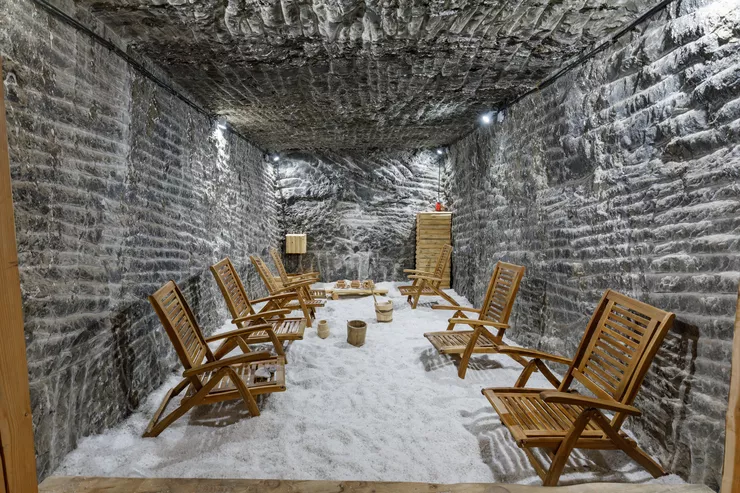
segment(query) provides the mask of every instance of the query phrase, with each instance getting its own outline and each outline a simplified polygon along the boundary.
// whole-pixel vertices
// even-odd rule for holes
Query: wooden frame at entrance
[[[2,73],[2,61],[0,58],[0,321],[0,437],[0,493],[34,493],[38,491],[26,352],[15,230],[5,112],[5,95]]]
[[[735,318],[733,344],[730,389],[726,419],[726,430],[723,473],[721,493],[735,493],[740,492],[740,453],[738,449],[740,442],[740,285],[738,291],[738,299]]]

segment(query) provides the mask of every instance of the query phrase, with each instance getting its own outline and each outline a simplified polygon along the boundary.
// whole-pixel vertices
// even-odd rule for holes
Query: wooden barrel
[[[393,304],[392,300],[388,300],[379,302],[375,301],[375,310],[378,323],[379,322],[391,322],[393,318]]]
[[[347,342],[352,345],[358,347],[362,346],[365,342],[366,333],[367,329],[367,325],[364,321],[356,320],[352,320],[347,322]]]

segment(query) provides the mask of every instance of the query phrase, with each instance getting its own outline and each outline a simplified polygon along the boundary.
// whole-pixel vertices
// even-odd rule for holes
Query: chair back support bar
[[[180,290],[174,281],[170,281],[148,298],[166,331],[174,347],[183,366],[186,370],[202,364],[204,357],[210,362],[216,360],[205,341],[194,317]]]
[[[603,296],[598,308],[594,313],[577,352],[574,360],[560,386],[560,391],[567,391],[575,379],[600,398],[613,400],[626,405],[632,405],[652,361],[663,339],[673,323],[675,315],[608,289]],[[623,413],[615,413],[612,423],[618,429],[626,417]]]
[[[445,269],[450,259],[453,249],[452,245],[444,245],[440,251],[438,255],[434,272],[434,276],[440,279],[444,277]]]
[[[269,247],[269,253],[272,258],[275,265],[277,269],[280,278],[283,283],[289,283],[289,278],[287,272],[283,263],[278,249],[274,247]]]
[[[233,318],[254,314],[255,312],[249,300],[240,278],[236,272],[232,263],[228,257],[209,267],[210,268],[227,303],[230,312]]]
[[[521,280],[526,269],[522,266],[499,261],[496,265],[487,290],[479,319],[505,324],[508,324],[508,322]]]
[[[262,258],[258,256],[250,256],[250,259],[257,270],[259,274],[266,286],[270,294],[275,294],[281,287],[276,281],[269,268]]]

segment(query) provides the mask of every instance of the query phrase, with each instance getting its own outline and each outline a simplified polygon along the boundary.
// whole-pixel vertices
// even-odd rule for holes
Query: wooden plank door
[[[0,60],[0,456],[2,463],[3,486],[2,493],[38,493],[37,483],[25,341],[15,230],[7,139],[2,68],[2,60]]]

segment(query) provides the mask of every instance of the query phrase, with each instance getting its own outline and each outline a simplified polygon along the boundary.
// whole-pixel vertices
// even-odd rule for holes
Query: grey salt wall
[[[220,134],[210,120],[140,75],[109,51],[33,7],[27,0],[0,1],[0,54],[4,59],[9,140],[39,478],[47,476],[83,436],[98,433],[124,419],[176,366],[175,352],[145,297],[171,278],[179,283],[205,331],[210,332],[222,323],[226,308],[207,266],[229,254],[255,295],[263,291],[255,275],[247,270],[249,254],[261,253],[277,243],[278,226],[274,174],[258,149],[231,134]]]
[[[277,171],[281,210],[281,227],[285,233],[306,233],[308,237],[307,255],[285,255],[288,271],[319,269],[323,280],[370,278],[376,281],[403,280],[403,268],[413,268],[415,256],[415,213],[432,210],[437,198],[439,172],[442,158],[433,151],[357,151],[353,152],[319,152],[313,153],[295,152],[284,155],[277,166]]]
[[[677,314],[677,322],[652,366],[637,402],[644,417],[628,420],[628,427],[665,467],[692,482],[704,483],[716,489],[720,483],[737,285],[740,272],[740,31],[737,2],[678,2],[642,28],[549,87],[513,106],[505,121],[474,133],[451,148],[449,189],[454,214],[454,288],[479,303],[496,259],[506,259],[528,267],[514,309],[510,337],[523,345],[572,356],[596,303],[605,289],[612,288]]]

